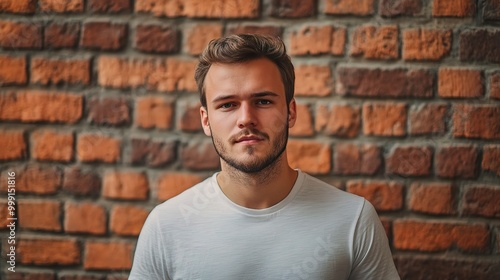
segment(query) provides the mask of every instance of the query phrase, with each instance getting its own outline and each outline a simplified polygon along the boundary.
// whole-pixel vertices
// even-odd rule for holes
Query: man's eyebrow
[[[250,98],[269,97],[276,97],[280,96],[276,93],[269,91],[262,91],[264,92],[259,92],[251,94],[250,97]],[[217,103],[226,100],[231,99],[236,97],[238,95],[220,95],[212,100],[212,103]]]

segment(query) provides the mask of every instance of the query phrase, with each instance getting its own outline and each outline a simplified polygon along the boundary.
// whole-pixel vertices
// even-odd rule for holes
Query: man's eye
[[[232,107],[234,104],[232,103],[225,103],[221,105],[220,104],[219,108],[227,109]]]
[[[271,104],[271,101],[269,100],[259,100],[256,102],[260,105],[267,105]]]

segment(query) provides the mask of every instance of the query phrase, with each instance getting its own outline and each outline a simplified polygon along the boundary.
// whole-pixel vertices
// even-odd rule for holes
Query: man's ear
[[[203,106],[201,106],[200,109],[200,115],[202,127],[204,131],[204,132],[207,136],[211,136],[210,124],[208,114],[208,109]]]
[[[297,118],[297,112],[295,99],[292,99],[289,104],[288,121],[289,128],[291,128],[295,125]]]

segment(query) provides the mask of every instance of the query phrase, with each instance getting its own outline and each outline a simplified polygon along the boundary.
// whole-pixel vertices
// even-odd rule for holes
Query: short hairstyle
[[[281,39],[269,36],[253,34],[238,34],[212,40],[199,57],[199,62],[195,71],[195,78],[200,96],[201,105],[206,108],[207,104],[206,95],[204,84],[206,75],[213,63],[240,63],[264,57],[272,61],[279,69],[284,87],[287,106],[293,98],[295,78],[294,68],[290,58],[287,54],[285,45]]]

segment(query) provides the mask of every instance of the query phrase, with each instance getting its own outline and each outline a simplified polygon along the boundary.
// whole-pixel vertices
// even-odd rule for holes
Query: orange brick
[[[84,266],[85,270],[130,270],[132,263],[132,245],[124,242],[109,242],[87,241],[85,247],[85,252]]]
[[[314,134],[313,123],[311,113],[308,105],[304,104],[297,104],[297,120],[295,124],[289,131],[290,135],[295,136],[313,136]]]
[[[260,6],[260,1],[256,0],[251,0],[247,1],[243,0],[216,0],[207,2],[203,0],[190,0],[186,1],[180,0],[139,0],[135,2],[135,10],[138,12],[146,12],[154,14],[156,16],[176,17],[183,16],[198,18],[255,18],[259,16]]]
[[[222,36],[222,24],[203,24],[198,24],[191,27],[188,32],[187,47],[189,54],[194,55],[199,55],[210,41],[214,39],[218,38]]]
[[[27,150],[27,146],[26,142],[24,138],[24,131],[14,131],[0,130],[0,147],[3,147],[0,151],[0,160],[12,160],[21,159],[26,157]]]
[[[161,97],[156,97],[150,96],[139,98],[136,102],[136,109],[135,124],[140,127],[149,129],[150,128],[169,129],[172,127],[173,111],[173,104]]]
[[[402,208],[403,202],[403,185],[395,182],[375,181],[349,181],[347,184],[347,191],[363,197],[372,203],[376,210],[381,211],[389,211],[398,210]]]
[[[178,17],[183,16],[184,3],[182,3],[186,1],[178,0],[135,0],[135,11],[138,12],[152,13],[156,16],[160,17],[164,16],[169,17]]]
[[[78,137],[77,148],[77,154],[80,161],[85,162],[100,162],[111,163],[119,161],[120,157],[120,151],[121,141],[115,138],[103,135],[97,134],[83,134]]]
[[[443,214],[447,215],[455,213],[454,205],[455,199],[452,185],[448,183],[412,183],[410,190],[409,208],[414,211],[431,214]]]
[[[344,15],[370,15],[374,13],[374,0],[326,0],[324,10],[325,14]]]
[[[80,247],[77,241],[73,239],[24,238],[19,240],[17,248],[17,259],[21,264],[48,265],[52,265],[67,266],[79,264],[81,259]]]
[[[283,28],[273,25],[266,25],[246,24],[240,24],[232,26],[226,28],[226,30],[225,34],[227,35],[234,34],[259,34],[282,38],[283,36]]]
[[[405,30],[403,34],[403,59],[408,60],[430,60],[434,61],[442,59],[450,53],[452,44],[452,34],[451,30],[442,30],[420,29],[412,29],[408,30]]]
[[[427,146],[423,147],[413,146],[397,146],[391,150],[386,161],[386,172],[389,174],[395,174],[403,176],[420,176],[429,175],[431,171],[431,165],[433,154],[431,148]]]
[[[406,16],[422,16],[422,7],[423,5],[422,0],[380,0],[378,9],[380,14],[385,17]]]
[[[200,107],[201,105],[199,101],[194,102],[182,100],[176,102],[177,104],[176,111],[180,112],[177,124],[177,128],[183,131],[194,132],[201,131],[202,129],[200,118]]]
[[[329,66],[313,65],[299,65],[295,70],[296,74],[295,91],[296,96],[327,96],[332,93],[333,79],[330,67]]]
[[[150,212],[142,208],[131,206],[118,205],[112,208],[111,215],[110,228],[111,232],[115,233],[119,235],[134,236],[138,236],[145,221],[149,213]]]
[[[321,131],[329,135],[349,138],[356,137],[359,133],[361,122],[361,111],[359,107],[355,106],[339,104],[335,104],[329,108],[324,105],[320,105],[317,109],[315,127],[316,131]]]
[[[334,158],[334,170],[335,174],[347,175],[350,174],[359,174],[374,175],[381,167],[382,162],[381,159],[381,151],[378,146],[371,144],[367,144],[359,145],[351,143],[338,143],[333,150],[335,151]]]
[[[39,165],[33,164],[28,164],[30,165],[12,168],[12,170],[16,175],[16,193],[30,193],[39,195],[46,194],[54,194],[60,189],[62,181],[62,173],[60,169],[54,166]],[[7,182],[7,172],[1,172],[1,182]],[[0,188],[3,192],[7,192],[7,184],[0,184]]]
[[[500,107],[493,105],[482,105],[458,104],[453,107],[453,136],[456,138],[460,137],[471,138],[494,139],[500,139]]]
[[[78,233],[100,235],[106,234],[106,229],[107,219],[106,212],[105,208],[99,205],[91,203],[79,203],[67,202],[65,206],[64,228],[66,233]]]
[[[354,32],[350,52],[351,56],[362,56],[369,59],[394,59],[399,57],[398,37],[399,31],[397,25],[390,25],[388,26],[366,26],[358,27]]]
[[[18,202],[19,207],[18,212],[19,226],[25,229],[48,231],[54,231],[58,232],[62,230],[62,226],[60,221],[61,215],[61,204],[59,201],[45,200],[23,199]]]
[[[344,28],[329,26],[306,26],[292,33],[291,38],[291,42],[290,55],[305,55],[309,54],[314,55],[331,53],[335,55],[341,55],[344,53],[344,49],[346,38],[346,29]]]
[[[20,22],[8,21],[0,20],[0,47],[8,49],[42,49],[42,28],[40,23],[34,23]]]
[[[54,12],[58,13],[77,12],[83,12],[84,10],[84,0],[39,0],[40,10],[43,12]]]
[[[32,91],[13,91],[0,94],[0,120],[13,120],[27,122],[51,122],[74,123],[81,119],[83,108],[83,100],[81,95],[59,92],[47,92],[34,90]]]
[[[4,0],[0,2],[0,11],[4,12],[20,14],[31,14],[35,13],[36,9],[37,1],[35,0]]]
[[[26,84],[27,80],[26,65],[26,57],[8,56],[4,55],[0,55],[0,85],[22,85]]]
[[[483,252],[487,250],[490,242],[490,233],[486,224],[448,222],[444,223],[428,221],[406,220],[397,220],[393,222],[393,236],[395,248],[401,250],[417,250],[427,252],[442,251],[453,248],[454,245],[462,250],[472,252]]]
[[[410,134],[414,135],[431,134],[442,134],[446,132],[446,128],[447,104],[438,104],[424,103],[426,104],[414,105],[411,107],[409,115],[409,130]]]
[[[363,110],[362,114],[363,118],[363,132],[365,135],[386,136],[402,136],[406,134],[407,109],[406,104],[400,103],[365,103],[363,106]]]
[[[480,97],[484,95],[483,80],[481,71],[477,70],[450,68],[440,68],[438,75],[438,93],[440,97],[451,98],[469,98]]]
[[[39,83],[43,85],[55,84],[78,84],[89,85],[90,81],[90,61],[87,59],[53,59],[41,57],[34,57],[31,61],[31,83]]]
[[[305,172],[315,174],[325,174],[330,172],[332,164],[331,163],[331,153],[332,155],[331,147],[327,144],[323,144],[314,142],[293,140],[288,142],[287,150],[288,160],[290,164],[294,168],[298,168]]]
[[[485,145],[483,148],[483,157],[481,166],[484,171],[489,171],[493,173],[496,173],[497,176],[500,176],[500,145]]]
[[[474,1],[466,0],[433,0],[433,8],[432,15],[436,17],[471,17],[475,15],[475,11],[476,7]]]
[[[201,182],[204,178],[200,176],[186,173],[169,172],[163,174],[158,180],[158,188],[157,193],[159,201],[164,201],[169,199],[179,194],[189,188]]]
[[[109,172],[105,174],[103,185],[103,196],[110,199],[144,200],[148,198],[149,189],[148,180],[146,174],[142,173],[132,172]]]
[[[74,139],[73,134],[69,133],[59,133],[55,131],[47,130],[40,130],[32,133],[32,140],[33,146],[32,157],[38,160],[58,161],[65,162],[70,162],[73,158],[73,149]]]
[[[487,217],[492,218],[496,218],[500,217],[500,205],[498,202],[500,198],[500,185],[492,185],[476,184],[466,188],[462,198],[462,205],[463,213],[467,215]]]

